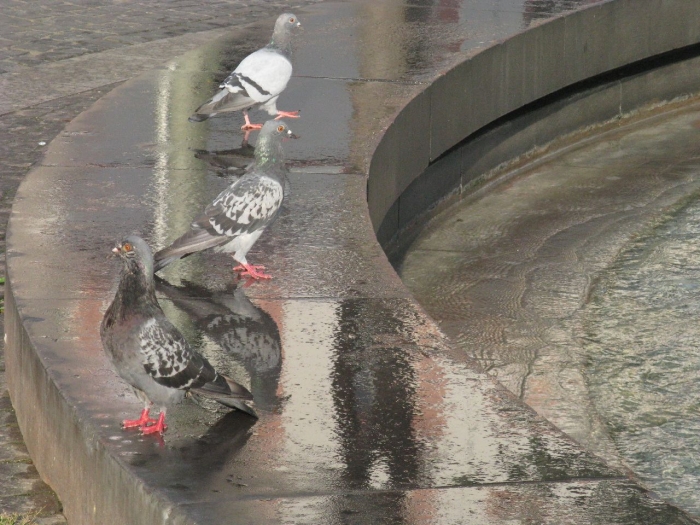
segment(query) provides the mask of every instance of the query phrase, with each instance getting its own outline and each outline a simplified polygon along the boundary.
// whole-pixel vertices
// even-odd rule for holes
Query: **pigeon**
[[[155,273],[172,262],[191,254],[211,248],[216,252],[232,253],[232,258],[240,264],[233,269],[253,279],[270,279],[263,266],[247,264],[246,255],[267,226],[271,224],[277,216],[283,201],[286,171],[282,138],[296,138],[285,122],[269,120],[263,126],[255,148],[255,160],[247,172],[218,195],[206,208],[203,214],[193,222],[189,231],[155,254]]]
[[[122,421],[123,428],[138,427],[145,434],[163,434],[167,428],[165,421],[166,410],[168,406],[182,401],[188,391],[209,398],[229,407],[238,409],[256,417],[255,412],[242,400],[252,400],[253,396],[246,388],[227,377],[218,373],[206,359],[191,348],[183,336],[164,314],[156,298],[151,249],[143,239],[135,235],[129,235],[112,250],[122,259],[123,265],[117,292],[102,321],[100,332],[104,349],[121,377],[130,384],[145,406],[138,419]],[[149,413],[152,403],[156,403],[162,408],[157,419],[151,418]]]
[[[241,129],[248,131],[262,128],[260,124],[251,124],[247,110],[257,105],[278,119],[283,117],[298,118],[299,111],[279,111],[276,106],[277,99],[287,86],[292,74],[291,51],[291,35],[301,25],[296,16],[290,13],[284,13],[277,18],[271,42],[266,46],[245,57],[232,73],[219,85],[220,91],[209,101],[201,105],[189,119],[193,122],[201,122],[222,112],[243,111],[245,122]]]

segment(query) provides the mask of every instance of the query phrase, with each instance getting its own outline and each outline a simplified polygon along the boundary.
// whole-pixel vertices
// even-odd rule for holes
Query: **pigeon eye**
[[[285,128],[283,127],[285,126],[280,125],[279,127],[278,125],[277,131],[281,133],[282,132],[283,132]]]
[[[296,21],[294,17],[291,17],[289,20],[290,23],[295,23],[295,21]]]
[[[128,243],[124,243],[122,247],[123,251],[128,252],[132,250],[132,246],[131,244],[127,242]]]

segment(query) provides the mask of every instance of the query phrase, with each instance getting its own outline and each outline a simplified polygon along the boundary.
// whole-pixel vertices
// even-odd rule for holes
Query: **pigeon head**
[[[283,13],[277,18],[272,38],[272,45],[286,51],[289,51],[290,38],[292,34],[301,27],[301,23],[295,15],[291,13]]]
[[[126,269],[132,272],[137,271],[152,279],[154,263],[151,250],[147,243],[140,237],[136,235],[129,235],[111,251],[116,254],[121,258],[124,263]]]
[[[287,138],[298,138],[283,120],[268,120],[263,126],[260,132],[255,148],[256,165],[259,167],[265,164],[270,163],[278,164],[284,162],[284,151],[282,145],[282,141]]]

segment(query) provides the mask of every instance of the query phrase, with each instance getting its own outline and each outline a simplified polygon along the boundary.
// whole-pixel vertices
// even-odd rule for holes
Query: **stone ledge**
[[[658,1],[611,0],[549,21],[513,36],[481,51],[466,53],[466,60],[444,72],[402,110],[400,115],[384,134],[373,155],[369,172],[368,201],[372,222],[382,244],[390,242],[407,221],[399,219],[398,203],[402,194],[436,159],[500,119],[523,107],[581,82],[647,59],[696,45],[700,40],[700,6],[684,0]],[[584,118],[571,123],[568,132],[631,110],[661,95],[659,85],[624,90],[624,80],[618,78],[616,85],[614,112],[603,115],[601,109],[586,123]],[[543,143],[538,136],[540,142],[534,141],[506,152],[500,158],[501,162],[514,158]],[[674,96],[689,89],[689,85],[676,78],[676,84],[667,88],[663,96]],[[398,155],[398,144],[407,145],[411,155]],[[658,31],[661,26],[671,33]],[[415,147],[417,143],[428,147]]]
[[[185,120],[194,105],[210,90],[222,55],[238,55],[251,43],[221,42],[183,57],[174,67],[152,71],[115,89],[68,125],[18,191],[8,232],[7,355],[8,384],[21,428],[38,469],[60,496],[70,523],[211,523],[240,518],[242,523],[332,522],[352,516],[365,523],[403,516],[407,523],[458,523],[471,514],[482,524],[527,517],[541,522],[612,523],[694,523],[680,511],[657,500],[551,426],[456,353],[397,278],[372,233],[373,185],[380,165],[393,174],[404,159],[412,160],[411,173],[437,151],[423,142],[426,111],[432,111],[432,91],[441,71],[371,68],[369,76],[335,60],[352,48],[381,65],[383,46],[362,48],[361,30],[371,31],[378,20],[370,2],[320,4],[301,13],[309,38],[298,54],[300,75],[290,85],[284,105],[304,108],[304,118],[291,124],[303,138],[287,147],[294,169],[287,208],[250,257],[267,265],[277,279],[242,290],[232,290],[230,265],[224,257],[205,255],[169,268],[165,276],[175,286],[159,291],[168,314],[212,361],[252,388],[261,417],[255,425],[241,413],[218,414],[189,403],[175,410],[165,444],[119,430],[119,421],[141,408],[103,356],[97,328],[115,284],[118,268],[105,257],[113,243],[126,232],[140,229],[153,245],[162,245],[178,233],[226,181],[193,157],[191,148],[224,149],[241,138],[231,120],[218,119],[196,129]],[[221,352],[206,309],[243,319],[269,342],[263,364]],[[345,29],[322,60],[315,57],[326,20],[343,20]],[[557,19],[522,34],[535,39],[562,23]],[[246,305],[240,310],[225,301],[234,296]],[[366,206],[367,174],[370,182],[370,210]],[[327,116],[329,106],[344,118]],[[616,0],[591,9],[612,8]],[[404,27],[402,35],[421,34]]]

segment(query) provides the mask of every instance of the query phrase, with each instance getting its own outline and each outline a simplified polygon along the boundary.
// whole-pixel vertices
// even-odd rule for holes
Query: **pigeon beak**
[[[295,134],[290,131],[288,133],[288,138],[293,139],[298,139],[299,137],[299,136]]]
[[[118,255],[120,252],[121,245],[117,245],[111,250],[113,254]]]

